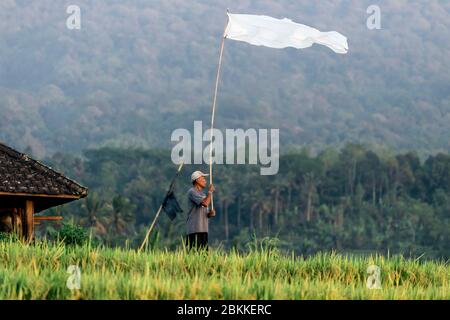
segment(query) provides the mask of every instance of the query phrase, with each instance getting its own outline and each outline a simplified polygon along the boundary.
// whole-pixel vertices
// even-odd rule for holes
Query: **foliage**
[[[19,241],[19,238],[17,234],[15,233],[0,232],[0,242],[8,242],[10,243]]]
[[[78,225],[71,223],[64,223],[59,231],[55,232],[52,236],[56,239],[60,240],[67,245],[71,245],[78,246],[85,244],[89,239],[87,231],[82,227]]]
[[[340,150],[328,149],[314,156],[305,150],[280,155],[280,172],[275,176],[260,176],[258,166],[242,166],[220,165],[215,168],[214,178],[216,186],[215,200],[217,216],[210,220],[210,241],[216,246],[244,249],[256,239],[277,237],[279,249],[307,255],[324,250],[335,250],[339,252],[392,252],[415,256],[424,255],[428,258],[450,258],[450,155],[442,153],[430,157],[423,163],[416,153],[397,154],[372,150],[362,145],[349,144]],[[103,148],[86,151],[83,158],[58,155],[48,161],[88,187],[91,193],[86,200],[78,201],[65,207],[65,215],[80,224],[92,228],[93,236],[108,245],[139,247],[176,170],[169,157],[170,152],[157,150]],[[162,213],[156,228],[155,246],[174,249],[185,232],[185,213],[171,221]],[[182,207],[187,208],[186,192],[190,188],[189,175],[196,169],[206,170],[200,166],[186,165],[177,182],[175,193]],[[76,158],[81,169],[76,172],[70,169]],[[89,223],[95,206],[96,227]],[[93,206],[93,202],[102,204]]]
[[[66,7],[51,0],[29,1],[0,1],[0,140],[23,150],[29,146],[33,155],[48,156],[57,151],[78,153],[87,148],[108,145],[113,146],[170,147],[171,132],[178,128],[192,129],[193,120],[209,121],[211,93],[227,5],[221,0],[164,1],[132,0],[125,1],[77,0],[82,12],[82,30],[69,30],[65,27]],[[350,53],[344,56],[333,54],[328,48],[317,46],[304,50],[277,50],[257,47],[231,41],[226,42],[216,124],[218,128],[280,128],[282,146],[309,145],[314,151],[330,145],[339,146],[351,141],[379,145],[388,145],[399,150],[415,150],[426,155],[449,150],[450,122],[450,84],[449,34],[449,1],[385,1],[381,4],[382,30],[368,30],[366,9],[374,2],[370,0],[329,0],[315,1],[301,0],[261,1],[244,0],[232,4],[231,11],[285,17],[326,31],[337,30],[349,38]]]

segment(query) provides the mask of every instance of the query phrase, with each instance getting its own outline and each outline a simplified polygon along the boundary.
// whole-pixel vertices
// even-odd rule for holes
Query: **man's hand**
[[[208,194],[203,200],[201,204],[203,205],[201,206],[207,207],[209,206],[211,202],[212,194],[215,190],[215,189],[213,185],[214,184],[210,184],[208,190]]]
[[[210,210],[208,213],[208,218],[215,217],[216,213],[217,212],[213,209],[214,210]]]

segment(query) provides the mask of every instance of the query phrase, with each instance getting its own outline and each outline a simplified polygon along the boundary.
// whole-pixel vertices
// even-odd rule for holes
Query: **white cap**
[[[197,180],[199,178],[203,176],[203,177],[208,176],[210,175],[208,174],[206,174],[200,171],[196,171],[192,173],[191,178],[191,182],[193,182]]]

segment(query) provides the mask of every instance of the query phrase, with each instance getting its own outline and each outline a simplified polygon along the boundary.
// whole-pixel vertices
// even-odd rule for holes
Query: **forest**
[[[280,158],[280,173],[274,176],[261,176],[257,165],[215,165],[215,201],[217,216],[210,221],[210,238],[213,246],[243,250],[256,239],[275,239],[280,249],[306,255],[322,251],[330,251],[360,253],[401,253],[408,256],[431,258],[448,258],[450,254],[450,154],[440,153],[421,161],[416,153],[375,152],[364,145],[348,144],[342,149],[327,148],[313,156],[307,148],[282,154]],[[81,157],[58,152],[45,161],[89,188],[89,196],[84,200],[52,210],[54,214],[62,214],[65,220],[90,229],[94,238],[109,246],[139,246],[163,198],[177,167],[171,163],[168,150],[101,148],[86,150]],[[187,165],[183,170],[175,188],[175,194],[184,211],[173,222],[163,213],[158,223],[152,242],[155,246],[174,249],[179,246],[184,235],[187,203],[186,194],[190,186],[189,174],[198,169],[208,171],[206,166]],[[49,224],[37,227],[38,234],[44,236],[59,226]]]
[[[348,37],[350,50],[346,56],[334,54],[324,47],[314,46],[306,50],[262,48],[232,41],[226,41],[218,104],[216,124],[218,128],[280,128],[281,146],[308,146],[313,150],[321,150],[324,146],[341,147],[348,142],[388,146],[403,152],[415,150],[422,156],[450,151],[450,72],[450,36],[450,1],[406,1],[392,0],[379,3],[381,14],[381,30],[369,30],[366,25],[368,6],[374,4],[371,0],[336,0],[308,1],[304,0],[260,1],[197,0],[183,1],[115,0],[39,1],[1,0],[0,6],[0,140],[20,150],[30,147],[34,155],[41,158],[59,151],[80,154],[83,149],[107,146],[157,148],[170,148],[170,135],[176,128],[191,128],[194,120],[209,121],[213,87],[221,36],[226,19],[226,8],[235,13],[265,14],[278,18],[286,17],[324,31],[335,30]],[[81,9],[81,30],[68,30],[66,26],[68,4],[78,4]]]

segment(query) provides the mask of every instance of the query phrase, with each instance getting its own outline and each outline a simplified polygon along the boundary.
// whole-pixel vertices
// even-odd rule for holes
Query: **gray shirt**
[[[207,207],[202,206],[201,202],[206,198],[206,195],[202,192],[193,187],[188,192],[188,199],[190,208],[188,212],[186,224],[187,230],[187,234],[197,233],[204,232],[208,232],[208,226]]]

